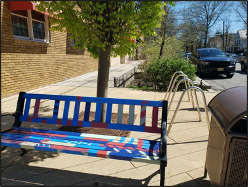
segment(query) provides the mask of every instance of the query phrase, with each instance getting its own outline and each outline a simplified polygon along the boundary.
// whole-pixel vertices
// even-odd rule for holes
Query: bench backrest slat
[[[73,120],[77,120],[79,116],[80,100],[79,102],[79,100],[75,102],[74,113]]]
[[[27,98],[26,101],[24,113],[24,119],[27,120],[29,112],[31,101],[31,99],[29,98]]]
[[[53,115],[52,119],[55,120],[57,120],[58,116],[59,106],[60,101],[59,100],[55,100],[54,106]]]
[[[155,128],[157,127],[158,123],[158,107],[153,107],[152,116],[152,127]]]
[[[146,106],[141,106],[140,119],[140,124],[141,126],[145,126],[146,118]]]
[[[101,112],[102,103],[97,103],[96,106],[95,118],[95,122],[100,122]]]
[[[106,123],[111,123],[112,113],[112,105],[113,107],[112,103],[109,103],[107,106],[106,119]]]
[[[90,127],[105,128],[122,130],[137,131],[145,132],[160,133],[162,129],[158,125],[158,112],[160,107],[161,109],[164,101],[149,101],[129,99],[104,98],[92,97],[66,96],[58,95],[36,94],[30,94],[24,93],[23,97],[26,101],[25,107],[24,114],[20,116],[19,120],[22,121],[34,122],[41,123],[56,124],[72,126]],[[43,117],[39,117],[39,112],[41,100],[54,100],[53,110],[53,114],[51,118]],[[140,106],[140,121],[139,125],[134,125],[135,107],[136,105]],[[148,105],[152,107],[152,117],[151,126],[146,126],[147,110]],[[127,125],[122,123],[123,119],[124,105],[128,105],[129,109]],[[89,121],[90,111],[91,107],[91,103],[96,103],[95,116],[94,121]],[[111,123],[113,104],[117,104],[117,119],[116,123]],[[107,105],[106,118],[105,122],[100,122],[101,114],[102,107],[104,103]],[[79,115],[81,102],[85,102],[84,119],[79,121]],[[62,120],[58,117],[61,101],[65,101],[63,115]],[[75,105],[73,109],[73,118],[68,120],[69,112],[70,102],[75,102]],[[29,112],[31,104],[31,99],[35,99],[33,114],[29,117]]]
[[[40,99],[36,99],[34,109],[33,117],[36,118],[38,117],[38,115],[40,104]]]
[[[65,101],[64,109],[63,116],[63,121],[66,121],[68,118],[69,111],[70,101]]]
[[[131,124],[133,125],[134,121],[134,115],[135,109],[135,105],[130,105],[129,108],[129,113],[128,124],[132,125]]]
[[[117,123],[120,124],[122,123],[123,113],[123,104],[119,104],[118,107],[117,119]]]
[[[91,104],[90,102],[86,102],[85,109],[84,117],[84,121],[89,121],[90,110]]]

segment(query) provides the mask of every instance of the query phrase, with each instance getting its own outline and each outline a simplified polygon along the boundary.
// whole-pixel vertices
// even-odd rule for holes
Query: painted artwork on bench
[[[112,98],[78,97],[80,96],[61,96],[54,98],[50,95],[45,98],[47,96],[36,94],[25,94],[24,97],[26,98],[24,112],[23,116],[20,117],[21,121],[35,122],[39,123],[58,124],[68,126],[101,128],[121,130],[126,130],[157,133],[161,132],[159,120],[161,122],[162,111],[159,112],[159,106],[161,109],[161,102],[155,101],[150,101],[122,99],[120,100]],[[107,103],[106,122],[100,122],[101,107],[103,103]],[[112,119],[113,113],[117,113],[117,118],[114,123]],[[90,115],[93,111],[95,114],[94,119],[90,119]],[[123,120],[124,113],[128,115],[127,120]],[[46,117],[50,115],[50,119]]]

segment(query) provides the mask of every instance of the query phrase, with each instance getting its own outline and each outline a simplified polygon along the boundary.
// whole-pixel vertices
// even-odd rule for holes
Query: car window
[[[199,51],[200,55],[199,53],[200,57],[226,57],[225,53],[223,51],[219,50],[203,50]]]

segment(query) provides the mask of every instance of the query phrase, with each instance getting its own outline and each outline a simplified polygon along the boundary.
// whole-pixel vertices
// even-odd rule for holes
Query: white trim
[[[28,26],[29,36],[31,40],[34,40],[33,30],[32,21],[31,17],[32,19],[31,10],[27,10],[28,12]]]
[[[27,19],[28,17],[14,13],[11,12],[11,14],[17,16],[22,17]]]
[[[44,22],[45,28],[45,42],[48,43],[49,43],[49,30],[48,17],[47,15],[43,15],[45,16],[45,24]]]
[[[14,35],[15,40],[16,39],[27,40],[32,40],[28,37],[21,36],[15,35]]]

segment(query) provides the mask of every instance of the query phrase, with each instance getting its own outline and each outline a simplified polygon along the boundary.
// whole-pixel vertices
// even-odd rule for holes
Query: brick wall
[[[1,4],[1,98],[16,94],[17,94],[21,91],[27,91],[64,80],[67,78],[72,78],[89,72],[96,71],[98,67],[98,60],[91,57],[87,51],[81,51],[72,49],[66,33],[54,31],[50,31],[50,43],[44,43],[14,39],[13,36],[12,24],[10,11],[8,9],[8,1],[2,1]]]

